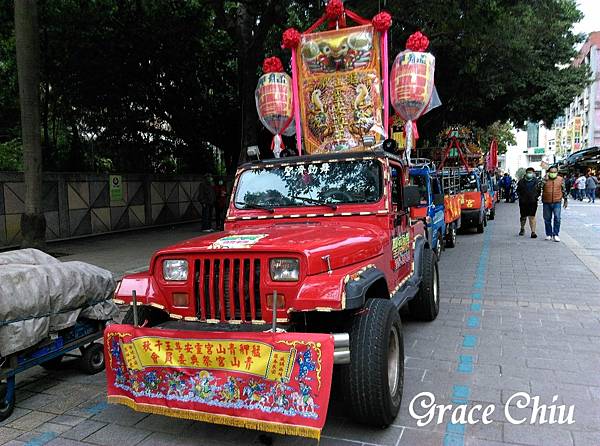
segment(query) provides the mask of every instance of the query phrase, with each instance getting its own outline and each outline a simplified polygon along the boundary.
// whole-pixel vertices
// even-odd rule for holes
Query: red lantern
[[[435,59],[433,55],[424,51],[429,44],[428,38],[419,32],[412,35],[408,40],[407,49],[399,54],[393,64],[390,77],[390,101],[393,107],[400,117],[406,121],[405,132],[407,144],[406,153],[409,160],[413,137],[418,139],[418,134],[415,122],[421,115],[428,111],[434,90],[434,81]]]
[[[391,101],[392,105],[398,114],[406,121],[415,120],[423,114],[427,108],[432,96],[434,85],[435,57],[429,53],[411,51],[407,51],[400,52],[393,63],[390,79],[390,85]]]
[[[272,147],[276,157],[278,157],[282,147],[281,134],[289,136],[295,133],[292,123],[293,119],[293,106],[292,81],[289,75],[284,72],[276,72],[270,70],[282,69],[281,61],[275,58],[270,58],[265,61],[266,71],[269,71],[259,78],[258,84],[255,93],[256,106],[260,121],[274,136]]]

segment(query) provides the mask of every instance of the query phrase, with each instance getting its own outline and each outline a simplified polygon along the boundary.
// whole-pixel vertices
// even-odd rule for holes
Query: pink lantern
[[[293,121],[293,107],[292,80],[290,76],[283,72],[283,67],[280,60],[276,56],[265,60],[263,67],[264,74],[259,78],[257,87],[255,91],[256,106],[259,118],[263,125],[274,135],[273,142],[271,147],[276,157],[278,157],[284,145],[281,139],[282,134],[289,136],[295,133],[294,126],[290,125]]]

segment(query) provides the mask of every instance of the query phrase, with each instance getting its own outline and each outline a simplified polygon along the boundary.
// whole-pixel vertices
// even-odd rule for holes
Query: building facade
[[[556,133],[554,129],[549,129],[538,123],[527,122],[522,129],[514,129],[513,132],[517,144],[508,147],[507,152],[499,157],[499,169],[503,172],[507,172],[512,176],[516,175],[517,171],[521,168],[533,167],[537,171],[543,173],[549,165],[553,164],[556,160]]]
[[[553,128],[556,133],[556,151],[559,157],[563,158],[574,152],[589,147],[600,146],[600,31],[591,33],[573,63],[578,66],[582,64],[589,66],[592,78],[592,83],[582,91],[565,110],[563,115],[555,121]]]

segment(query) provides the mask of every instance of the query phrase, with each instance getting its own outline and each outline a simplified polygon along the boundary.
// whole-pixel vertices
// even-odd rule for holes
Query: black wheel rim
[[[104,362],[104,356],[102,351],[97,351],[92,355],[90,359],[90,363],[94,369],[100,368],[103,366]]]

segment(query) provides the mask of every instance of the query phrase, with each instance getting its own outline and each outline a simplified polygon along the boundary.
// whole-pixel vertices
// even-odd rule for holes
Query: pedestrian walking
[[[568,174],[564,179],[565,183],[565,186],[567,194],[568,195],[570,194],[574,183],[574,179],[572,174]]]
[[[533,167],[528,167],[524,176],[517,184],[517,190],[520,212],[520,228],[519,235],[522,236],[525,234],[525,224],[528,219],[531,232],[531,238],[537,238],[536,229],[536,214],[539,196],[540,196],[540,183],[536,176]]]
[[[593,203],[595,203],[595,199],[596,189],[598,185],[598,180],[596,176],[590,173],[589,173],[587,178],[586,181],[586,195],[588,199],[588,202]]]
[[[511,189],[512,179],[509,174],[510,173],[505,173],[503,178],[502,179],[502,187],[504,191],[506,203],[508,203],[510,199],[510,195]]]
[[[202,231],[210,231],[212,228],[212,219],[213,211],[215,203],[215,193],[214,193],[212,177],[210,174],[207,174],[206,179],[206,183],[200,185],[198,193],[198,200],[201,206],[202,218]]]
[[[576,184],[577,192],[577,197],[576,197],[579,201],[583,201],[583,199],[585,195],[586,183],[587,179],[585,175],[581,174],[577,179],[575,183]]]
[[[228,203],[228,197],[227,188],[222,178],[217,180],[215,187],[214,188],[215,196],[215,203],[216,225],[217,229],[222,229],[224,224],[224,220],[227,209]]]
[[[561,214],[561,202],[566,210],[568,204],[566,190],[563,178],[558,175],[558,169],[553,166],[548,169],[547,177],[542,181],[541,188],[541,192],[543,207],[543,214],[546,236],[545,240],[560,242],[559,234],[560,230]]]

